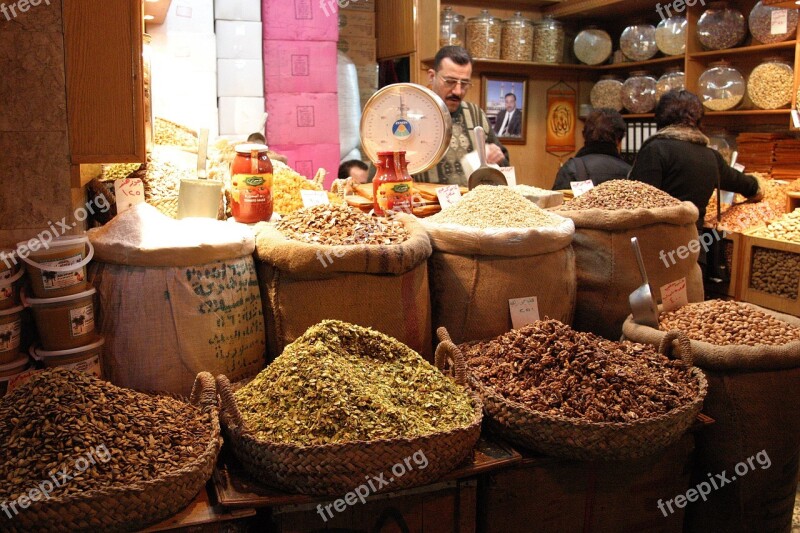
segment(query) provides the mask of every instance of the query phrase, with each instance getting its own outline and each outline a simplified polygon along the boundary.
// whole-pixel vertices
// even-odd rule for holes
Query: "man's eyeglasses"
[[[448,89],[454,89],[458,84],[465,91],[469,89],[472,85],[472,82],[468,80],[464,80],[439,76],[440,79]]]

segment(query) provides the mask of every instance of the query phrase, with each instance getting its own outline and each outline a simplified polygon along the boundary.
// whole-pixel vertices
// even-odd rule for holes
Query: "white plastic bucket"
[[[0,364],[8,364],[18,358],[19,349],[21,337],[22,321],[21,314],[24,308],[20,305],[9,309],[0,310]]]
[[[8,391],[9,385],[15,378],[27,370],[29,363],[29,357],[23,354],[19,354],[18,357],[11,362],[6,364],[0,365],[0,398],[4,397]]]
[[[100,339],[90,344],[76,348],[66,350],[52,351],[47,351],[37,347],[31,347],[30,352],[31,356],[38,361],[41,361],[46,368],[50,368],[59,367],[82,372],[92,375],[98,378],[102,378],[102,351],[105,340],[101,337]]]
[[[29,265],[28,271],[34,296],[38,298],[48,298],[72,295],[86,291],[87,285],[86,265],[90,262],[94,254],[94,250],[87,236],[66,236],[57,238],[42,247],[23,255],[19,254],[20,247],[28,247],[30,241],[25,241],[18,243],[17,248],[19,257]]]
[[[25,299],[27,305],[32,308],[42,346],[45,350],[52,351],[66,350],[87,345],[95,341],[97,337],[95,323],[95,313],[94,296],[97,289],[92,288],[77,294],[52,298],[29,298]]]
[[[18,299],[20,280],[24,274],[24,268],[19,264],[9,264],[5,258],[11,258],[15,262],[13,250],[2,250],[2,255],[3,259],[0,263],[0,309],[7,309],[18,305]]]

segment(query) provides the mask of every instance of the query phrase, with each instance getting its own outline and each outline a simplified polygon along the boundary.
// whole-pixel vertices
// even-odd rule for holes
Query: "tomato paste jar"
[[[375,215],[382,216],[389,212],[404,212],[411,213],[413,205],[413,180],[408,172],[404,151],[394,152],[378,152],[377,172],[373,180],[374,206]]]
[[[272,194],[273,168],[267,154],[268,147],[262,144],[247,143],[236,146],[236,155],[231,167],[232,186],[231,191],[231,209],[234,219],[241,223],[254,223],[262,221],[269,221],[273,212],[273,198]]]

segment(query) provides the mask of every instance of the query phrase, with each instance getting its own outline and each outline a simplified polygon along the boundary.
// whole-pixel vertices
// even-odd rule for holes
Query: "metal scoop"
[[[207,157],[208,137],[209,133],[208,129],[200,129],[197,165],[197,179],[182,179],[180,184],[177,215],[178,219],[193,217],[217,218],[221,198],[222,186],[222,181],[207,179],[206,161]]]
[[[637,324],[649,326],[657,329],[659,325],[658,318],[658,314],[656,301],[652,294],[643,261],[637,237],[631,237],[631,243],[643,281],[642,285],[629,295],[629,301],[632,311],[633,319]]]
[[[476,141],[476,148],[480,161],[481,166],[472,172],[469,178],[468,185],[469,191],[480,185],[507,185],[507,181],[504,174],[500,170],[488,166],[485,153],[485,131],[479,126],[474,128],[474,132]]]

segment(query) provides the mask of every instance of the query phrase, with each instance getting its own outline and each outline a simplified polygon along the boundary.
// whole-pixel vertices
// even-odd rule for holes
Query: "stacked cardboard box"
[[[359,89],[362,105],[378,90],[378,66],[376,60],[376,49],[374,0],[348,0],[344,3],[339,2],[342,7],[339,11],[339,29],[340,33],[338,48],[350,58],[356,66],[358,74]]]
[[[310,179],[320,167],[328,171],[327,184],[335,178],[339,163],[339,130],[337,84],[337,59],[336,44],[338,37],[337,13],[339,0],[326,0],[322,2],[303,0],[264,0],[262,8],[263,31],[264,85],[269,116],[267,136],[271,149],[288,157],[290,166]]]
[[[159,25],[147,24],[147,32],[151,35],[152,99],[154,115],[180,123],[196,129],[208,128],[211,135],[217,135],[217,89],[216,38],[214,32],[214,11],[213,0],[173,0],[164,23]]]
[[[255,132],[263,132],[263,115],[265,110],[262,44],[261,0],[216,0],[215,10],[217,43],[216,54],[218,66],[219,119],[221,135],[245,136]]]

